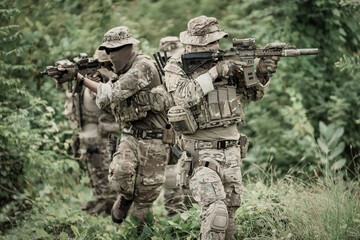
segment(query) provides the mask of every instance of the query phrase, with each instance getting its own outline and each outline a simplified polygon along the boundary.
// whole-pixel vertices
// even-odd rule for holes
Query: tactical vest
[[[161,77],[154,63],[153,65],[153,73],[158,76],[154,76],[150,84],[145,88],[140,90],[135,94],[128,98],[118,103],[111,103],[111,110],[117,121],[122,123],[136,121],[144,118],[147,116],[147,112],[151,110],[154,112],[160,112],[164,111],[169,108],[172,103],[172,99],[170,94],[166,91],[165,87],[161,83]],[[134,61],[133,65],[142,59],[146,59],[153,62],[148,56],[144,55],[138,55]]]
[[[226,79],[222,81],[214,84],[214,90],[210,92],[204,97],[200,103],[190,108],[196,122],[197,122],[199,129],[204,129],[216,127],[225,127],[237,123],[243,125],[245,121],[244,107],[239,97],[236,92],[236,86],[230,85]]]
[[[235,83],[234,79],[228,78],[223,79],[219,78],[214,82],[214,90],[210,92],[202,98],[201,102],[193,106],[188,110],[178,107],[174,107],[169,110],[168,115],[169,121],[176,132],[187,134],[195,133],[197,129],[205,129],[217,127],[225,127],[236,123],[241,125],[245,125],[245,120],[244,107],[241,101],[241,97],[238,91],[238,87]],[[193,80],[208,70],[203,68],[198,70],[191,75],[191,79]]]

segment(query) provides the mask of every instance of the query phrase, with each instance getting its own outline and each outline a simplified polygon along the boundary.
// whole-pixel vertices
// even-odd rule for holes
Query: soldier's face
[[[109,55],[109,60],[111,61],[115,68],[116,72],[120,72],[128,62],[132,52],[132,45],[126,45],[122,47],[117,49],[114,51],[109,51],[108,57]]]
[[[217,52],[219,48],[219,41],[215,41],[215,42],[210,43],[204,46],[191,45],[187,45],[186,48],[186,52]]]

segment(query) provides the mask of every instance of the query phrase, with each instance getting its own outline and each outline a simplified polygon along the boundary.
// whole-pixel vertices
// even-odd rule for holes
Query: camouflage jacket
[[[161,83],[159,74],[156,67],[150,57],[139,52],[138,52],[133,62],[125,73],[118,75],[110,81],[105,84],[100,82],[97,89],[97,93],[96,104],[102,109],[110,109],[118,122],[119,121],[121,124],[130,123],[136,127],[144,129],[162,129],[166,124],[166,115],[163,113],[148,113],[151,109],[149,98],[147,94],[153,88],[157,86]]]

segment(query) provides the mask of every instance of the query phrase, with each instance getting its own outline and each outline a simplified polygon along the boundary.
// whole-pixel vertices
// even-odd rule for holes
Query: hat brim
[[[169,57],[174,55],[178,53],[182,53],[184,52],[184,48],[179,48],[181,49],[177,49],[166,51],[167,56],[169,59]],[[164,51],[160,51],[160,54],[163,58],[164,56]]]
[[[228,34],[222,31],[210,33],[203,36],[195,36],[189,35],[187,31],[185,31],[180,33],[180,40],[183,44],[200,46],[204,46],[212,42],[214,42],[223,38],[227,38],[228,36]]]
[[[136,39],[131,37],[131,38],[126,39],[122,40],[110,41],[103,42],[98,48],[99,50],[103,50],[109,48],[116,48],[121,47],[125,45],[134,44],[138,44],[141,42]]]

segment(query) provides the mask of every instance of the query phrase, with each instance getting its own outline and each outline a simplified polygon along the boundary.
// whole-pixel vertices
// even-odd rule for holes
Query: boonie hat
[[[103,38],[103,43],[99,46],[98,50],[103,50],[107,48],[117,48],[125,45],[132,44],[137,44],[141,42],[134,38],[133,38],[127,26],[120,26],[111,29],[107,32],[105,34]]]
[[[159,45],[159,49],[158,49],[162,56],[166,50],[167,56],[172,56],[176,53],[183,50],[183,46],[178,37],[174,36],[168,36],[161,39],[160,40]]]
[[[195,18],[194,18],[189,21],[187,27],[187,31],[181,32],[180,35],[180,41],[185,44],[192,45],[200,46],[204,46],[212,42],[214,42],[224,37],[228,37],[228,34],[222,31],[219,26],[217,19],[213,17],[200,16]]]

